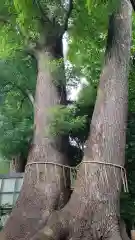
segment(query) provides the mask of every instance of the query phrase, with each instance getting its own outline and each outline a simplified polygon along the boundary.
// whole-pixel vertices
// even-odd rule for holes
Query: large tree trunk
[[[62,50],[62,37],[56,43],[56,47],[49,46],[35,50],[38,66],[38,71],[36,91],[35,102],[35,129],[33,142],[33,146],[29,154],[28,163],[37,162],[49,162],[63,164],[67,164],[67,160],[65,154],[66,149],[64,147],[68,144],[67,137],[63,138],[59,136],[55,138],[48,134],[51,119],[50,118],[50,112],[53,107],[60,104],[66,104],[66,97],[64,68]],[[32,164],[26,168],[24,182],[18,201],[6,225],[2,234],[4,235],[6,240],[30,239],[30,236],[32,236],[42,224],[42,222],[46,222],[51,212],[64,206],[69,196],[69,191],[68,180],[65,188],[63,169],[54,165]],[[54,66],[58,60],[60,60],[56,68]],[[61,81],[61,85],[59,87],[59,81]]]
[[[91,124],[90,135],[88,139],[83,161],[80,167],[75,185],[75,188],[68,203],[61,211],[57,211],[53,213],[44,229],[39,232],[33,239],[58,239],[67,235],[69,239],[104,239],[119,240],[123,237],[120,233],[119,218],[120,220],[119,205],[119,201],[121,189],[121,172],[119,168],[103,164],[96,163],[98,161],[106,163],[118,164],[124,166],[125,139],[126,129],[127,107],[128,83],[127,85],[128,73],[128,67],[130,55],[131,27],[131,6],[129,0],[120,0],[117,13],[111,16],[109,26],[107,46],[104,66],[101,74],[100,81],[95,108]],[[95,163],[88,163],[89,161],[95,161]]]

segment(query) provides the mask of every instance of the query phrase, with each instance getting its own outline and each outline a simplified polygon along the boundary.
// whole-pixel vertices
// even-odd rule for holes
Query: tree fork
[[[84,154],[84,158],[80,167],[75,184],[75,188],[67,205],[58,213],[53,213],[46,226],[35,236],[34,240],[43,239],[48,240],[52,239],[57,240],[61,237],[61,232],[63,237],[63,232],[70,239],[90,239],[95,240],[100,239],[119,240],[123,239],[120,231],[119,218],[120,220],[119,205],[119,201],[121,189],[121,183],[120,170],[115,168],[94,163],[89,163],[89,161],[96,161],[118,164],[124,167],[126,126],[127,112],[127,106],[128,86],[127,82],[128,76],[128,70],[130,55],[131,33],[131,19],[132,13],[130,0],[120,0],[118,10],[110,20],[108,34],[108,38],[105,57],[105,61],[101,75],[100,80],[95,107],[91,124],[90,135],[87,141],[87,147]],[[59,214],[56,218],[55,215]]]

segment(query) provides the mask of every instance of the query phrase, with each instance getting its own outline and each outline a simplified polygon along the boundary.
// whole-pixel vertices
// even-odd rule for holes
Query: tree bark
[[[50,112],[53,107],[60,104],[66,104],[66,96],[64,68],[62,49],[62,38],[56,43],[60,46],[55,48],[51,46],[41,47],[35,50],[38,67],[38,71],[36,91],[35,102],[35,112],[34,121],[35,127],[33,145],[30,152],[29,151],[28,163],[37,162],[50,162],[63,164],[67,164],[67,159],[65,155],[66,150],[65,148],[68,142],[66,137],[62,137],[60,136],[54,137],[48,134],[51,119],[50,118]],[[69,193],[68,179],[65,187],[64,182],[63,169],[50,164],[46,165],[40,164],[32,164],[31,166],[26,168],[23,186],[19,198],[13,211],[2,233],[6,240],[30,239],[30,238],[46,221],[53,210],[59,209],[64,206],[69,197]],[[56,63],[59,59],[59,63],[55,68],[52,62]]]
[[[126,121],[127,117],[127,106],[128,86],[127,82],[128,76],[128,68],[130,56],[131,28],[131,7],[130,0],[120,0],[119,2],[118,11],[110,17],[108,36],[104,67],[101,74],[97,97],[94,112],[92,119],[90,133],[87,143],[87,147],[85,151],[83,161],[78,172],[75,188],[67,205],[60,211],[54,212],[43,229],[36,234],[33,240],[42,239],[54,239],[56,240],[68,236],[68,239],[94,239],[92,240],[103,239],[118,240],[122,239],[119,222],[120,217],[119,206],[119,201],[121,189],[121,173],[119,168],[113,167],[108,165],[96,163],[98,161],[106,163],[118,164],[124,167],[125,149]],[[88,161],[95,161],[95,163],[87,163]]]
[[[21,156],[16,156],[14,157],[13,157],[10,163],[10,172],[20,173],[24,172],[26,163],[26,159]]]

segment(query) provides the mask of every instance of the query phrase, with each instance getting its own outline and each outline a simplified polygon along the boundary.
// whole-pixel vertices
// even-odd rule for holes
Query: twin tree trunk
[[[107,46],[104,66],[101,74],[96,103],[94,113],[92,118],[90,134],[82,163],[79,170],[74,190],[69,201],[62,210],[53,212],[46,225],[38,234],[34,236],[33,240],[44,239],[53,239],[57,240],[63,238],[74,239],[93,239],[91,240],[104,239],[119,240],[123,238],[122,233],[120,233],[120,226],[119,222],[120,218],[119,203],[121,188],[121,173],[119,168],[97,163],[98,162],[110,163],[124,166],[125,150],[126,121],[127,117],[128,77],[128,68],[130,56],[131,26],[131,6],[129,0],[122,0],[119,2],[118,11],[110,17]],[[91,163],[88,161],[95,161],[95,163]]]
[[[55,138],[49,135],[49,130],[51,118],[50,113],[51,109],[60,104],[66,104],[66,97],[64,67],[62,51],[62,37],[59,40],[55,42],[56,48],[48,45],[46,48],[36,49],[36,56],[38,67],[38,71],[36,91],[35,102],[35,116],[34,120],[35,128],[33,143],[33,146],[29,154],[28,160],[28,164],[34,162],[49,162],[63,164],[68,164],[65,152],[66,152],[65,145],[67,148],[67,139],[59,136]],[[63,172],[61,168],[49,164],[45,166],[44,164],[38,164],[38,172],[36,163],[26,167],[24,182],[19,198],[3,231],[1,234],[1,238],[8,240],[29,239],[41,228],[42,224],[45,223],[52,211],[62,208],[68,200],[70,187],[67,180],[67,186],[64,185]],[[59,86],[59,81],[61,82],[61,86]],[[59,44],[59,48],[57,48],[57,44]]]

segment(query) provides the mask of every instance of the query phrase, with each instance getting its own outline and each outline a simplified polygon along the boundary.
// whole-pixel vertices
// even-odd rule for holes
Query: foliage
[[[111,13],[112,13],[112,11],[114,12],[117,8],[119,2],[116,0],[111,1],[113,0],[94,0],[96,1],[92,0],[86,0],[86,4],[88,8],[88,11],[91,12],[95,6],[100,8],[101,6],[105,6],[103,7],[107,6],[108,8],[108,12]]]
[[[29,142],[32,137],[33,131],[33,107],[27,95],[27,90],[29,90],[33,96],[34,95],[35,89],[35,82],[36,73],[34,69],[34,65],[31,59],[27,58],[21,59],[19,58],[6,61],[0,61],[0,80],[1,78],[0,84],[1,88],[0,95],[0,99],[1,103],[0,108],[0,136],[1,134],[0,143],[0,151],[2,155],[9,159],[11,156],[15,156],[20,153],[23,153],[24,156],[27,156],[29,146]]]
[[[5,159],[4,158],[2,155],[0,162],[0,174],[8,174],[10,167],[10,161],[9,161]]]
[[[73,20],[74,24],[72,28],[69,33],[70,33],[70,37],[69,54],[69,59],[76,67],[80,69],[80,74],[87,79],[88,82],[91,82],[96,84],[98,81],[103,60],[105,44],[107,31],[108,17],[108,12],[106,7],[102,6],[99,8],[95,6],[94,10],[89,15],[87,7],[85,5],[85,1],[83,0],[76,3],[76,6],[73,12]]]
[[[44,46],[44,42],[48,41],[48,36],[50,41],[53,41],[54,31],[57,33],[60,29],[64,28],[66,16],[67,16],[67,5],[62,2],[53,0],[51,2],[48,0],[36,0],[32,1],[26,0],[18,1],[20,0],[5,0],[7,1],[1,0],[0,19],[0,42],[2,43],[0,51],[0,56],[4,58],[11,56],[13,56],[16,52],[21,51],[30,51],[36,46]]]
[[[69,136],[73,134],[71,133],[78,131],[78,129],[83,129],[86,123],[86,116],[76,116],[76,107],[74,106],[67,107],[63,106],[58,106],[53,109],[50,110],[53,112],[52,117],[52,122],[50,126],[50,129],[51,133],[55,135],[60,134],[68,134]]]

